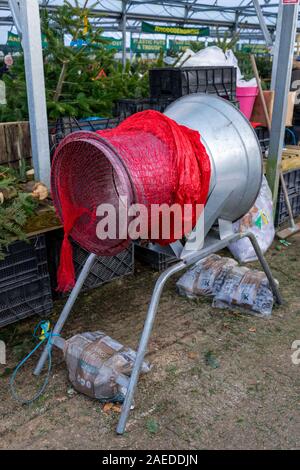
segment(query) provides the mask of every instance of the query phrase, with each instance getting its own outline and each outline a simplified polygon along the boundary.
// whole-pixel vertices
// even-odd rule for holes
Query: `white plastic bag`
[[[243,81],[244,76],[241,73],[238,63],[238,61],[235,55],[231,49],[229,50],[227,50],[225,54],[227,62],[227,65],[230,66],[235,67],[237,70],[237,81],[239,87],[240,85],[239,81],[240,82]]]
[[[192,67],[195,66],[224,66],[228,65],[226,57],[223,51],[219,47],[215,46],[211,46],[201,50],[188,59],[184,64],[184,66]]]
[[[179,60],[176,62],[175,67],[187,66],[189,65],[187,65],[189,61],[192,57],[196,55],[192,50],[188,48],[181,56]]]
[[[232,50],[227,50],[225,54],[219,47],[215,46],[211,46],[205,48],[194,54],[184,62],[183,66],[189,67],[206,66],[229,66],[237,68],[237,86],[242,87],[253,87],[257,86],[256,78],[246,81],[241,73],[236,56]],[[183,60],[181,59],[177,66],[181,66],[182,62],[189,56],[187,52],[187,55],[185,55]]]
[[[273,216],[273,211],[272,194],[265,177],[263,175],[263,179],[261,189],[257,199],[251,210],[241,219],[234,224],[234,229],[235,233],[239,233],[250,232],[254,234],[263,253],[265,253],[269,248],[274,240],[275,232]],[[255,261],[257,258],[255,252],[249,239],[245,238],[230,244],[229,248],[234,257],[240,262],[248,262]]]

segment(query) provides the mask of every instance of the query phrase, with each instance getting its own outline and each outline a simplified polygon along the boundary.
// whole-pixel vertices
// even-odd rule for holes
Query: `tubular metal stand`
[[[185,269],[211,254],[219,251],[223,249],[233,242],[243,238],[248,238],[252,244],[261,265],[269,281],[273,293],[276,300],[280,306],[283,302],[281,296],[268,264],[263,255],[257,242],[255,237],[252,233],[236,234],[233,233],[220,240],[217,235],[209,234],[206,238],[205,243],[202,249],[198,251],[192,251],[177,263],[172,266],[162,273],[156,282],[153,292],[148,310],[133,369],[129,382],[128,388],[118,425],[116,430],[119,435],[124,433],[134,395],[142,365],[145,356],[162,292],[167,280],[174,274]],[[85,280],[89,273],[97,256],[91,253],[87,260],[64,308],[54,328],[53,333],[59,335],[70,313]],[[34,372],[35,375],[39,375],[47,359],[49,349],[45,349],[42,354]]]

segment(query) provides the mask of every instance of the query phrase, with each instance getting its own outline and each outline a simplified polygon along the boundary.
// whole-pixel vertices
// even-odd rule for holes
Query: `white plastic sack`
[[[257,82],[255,78],[252,79],[247,81],[248,80],[238,80],[237,84],[239,88],[246,87],[257,87]]]
[[[250,232],[254,234],[263,253],[265,253],[269,248],[274,240],[275,232],[273,216],[273,211],[272,194],[265,177],[263,175],[263,179],[261,189],[257,199],[251,210],[241,219],[234,224],[234,229],[235,233],[239,233]],[[255,252],[249,239],[245,238],[230,244],[229,248],[234,257],[240,262],[246,262],[255,261],[257,258]]]
[[[179,60],[176,62],[175,67],[187,66],[188,62],[192,57],[196,55],[195,52],[188,48],[181,56]]]
[[[211,46],[201,50],[195,54],[185,62],[184,66],[192,67],[195,66],[227,66],[227,60],[225,55],[223,51],[219,47],[215,46]]]
[[[229,50],[227,50],[225,54],[227,62],[227,65],[230,66],[235,67],[237,70],[237,80],[238,86],[240,86],[240,82],[243,81],[243,76],[241,73],[238,63],[238,61],[235,55],[231,49]]]
[[[237,68],[237,86],[242,87],[254,87],[258,85],[255,78],[248,81],[244,80],[239,67],[237,58],[232,50],[227,50],[225,54],[219,47],[215,46],[210,46],[203,49],[196,53],[190,51],[185,55],[183,61],[182,59],[178,62],[177,67],[182,65],[187,67],[208,66],[229,66]],[[184,62],[184,60],[192,53],[192,57],[191,57]]]

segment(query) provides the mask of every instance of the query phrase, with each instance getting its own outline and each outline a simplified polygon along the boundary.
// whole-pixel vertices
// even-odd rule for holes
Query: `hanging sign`
[[[111,37],[107,37],[101,36],[101,39],[103,39],[103,42],[89,42],[88,40],[82,39],[73,40],[70,42],[70,46],[73,47],[77,47],[79,48],[87,46],[98,48],[96,47],[103,47],[108,50],[112,50],[121,51],[122,49],[122,39],[118,39]]]
[[[146,33],[159,34],[175,35],[194,36],[210,36],[210,30],[208,27],[204,28],[189,28],[176,26],[162,25],[156,25],[145,22],[142,22],[142,32]]]
[[[87,45],[87,42],[85,40],[81,39],[76,39],[78,40],[73,40],[70,42],[70,46],[73,47],[82,47]]]
[[[13,34],[15,33],[8,32],[7,38],[7,42],[6,45],[10,47],[13,47],[17,49],[21,49],[21,39],[18,34]]]
[[[11,32],[8,32],[6,45],[10,47],[12,47],[19,50],[22,48],[21,39],[19,35]],[[43,48],[47,48],[48,46],[48,42],[46,37],[45,34],[42,34],[42,46]]]
[[[241,51],[246,53],[265,54],[270,54],[270,52],[266,46],[262,44],[242,44]]]
[[[184,51],[189,48],[191,48],[192,43],[189,41],[169,40],[169,48],[174,51],[176,52],[180,51]]]
[[[131,51],[134,53],[160,53],[162,49],[163,50],[166,51],[166,44],[165,40],[153,40],[141,38],[132,38],[131,41]]]
[[[122,49],[122,39],[118,39],[111,37],[107,37],[101,36],[101,39],[105,40],[107,42],[102,45],[106,48],[106,49],[111,50],[113,49],[117,51],[121,51]]]

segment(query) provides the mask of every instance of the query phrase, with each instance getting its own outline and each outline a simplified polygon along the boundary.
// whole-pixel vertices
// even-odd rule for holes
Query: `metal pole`
[[[294,50],[299,8],[299,3],[295,4],[288,4],[283,6],[282,23],[280,34],[278,57],[278,63],[275,82],[275,94],[270,141],[269,154],[267,164],[267,177],[273,196],[273,201],[274,207],[276,207],[278,192],[281,162],[287,111],[288,94],[290,89],[293,56]]]
[[[41,30],[38,0],[20,0],[20,18],[22,33],[22,42],[24,53],[28,105],[31,135],[32,156],[36,179],[40,180],[50,188],[50,156],[47,115],[45,91],[45,85],[43,64],[42,45]]]
[[[253,0],[254,5],[258,18],[267,46],[271,48],[273,47],[273,41],[271,35],[265,22],[265,19],[261,8],[258,0]]]
[[[241,235],[241,238],[248,238],[250,241],[254,249],[258,259],[264,271],[269,282],[270,287],[276,300],[278,305],[282,305],[284,302],[272,273],[268,264],[262,252],[260,247],[254,234],[250,232]]]
[[[126,55],[127,49],[126,38],[127,40],[126,27],[127,16],[126,12],[127,2],[128,1],[124,0],[122,2],[122,63],[123,71],[125,70],[126,66]]]
[[[76,283],[65,305],[55,326],[53,330],[53,334],[59,335],[63,327],[80,292],[83,285],[97,257],[95,254],[90,254],[85,263],[80,274]],[[41,371],[44,366],[49,354],[49,348],[53,345],[47,345],[44,350],[34,371],[34,375],[40,375]]]
[[[133,57],[133,53],[131,48],[132,40],[132,32],[130,32],[130,63],[132,63]]]
[[[271,86],[271,90],[275,90],[276,75],[278,67],[278,58],[280,39],[282,23],[283,10],[284,6],[281,2],[278,6],[278,12],[276,28],[276,35],[275,42],[273,50],[273,62],[272,67]]]
[[[14,23],[20,37],[22,38],[22,32],[20,16],[20,9],[17,0],[8,0],[9,7],[11,11]]]
[[[129,384],[124,403],[123,403],[121,415],[117,427],[116,431],[119,435],[124,433],[134,395],[142,365],[144,360],[153,326],[162,292],[166,282],[172,275],[186,268],[186,264],[182,261],[174,265],[160,275],[155,285],[142,334],[137,353]]]

